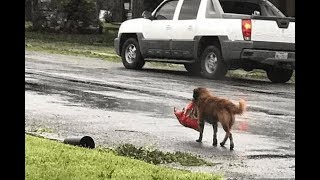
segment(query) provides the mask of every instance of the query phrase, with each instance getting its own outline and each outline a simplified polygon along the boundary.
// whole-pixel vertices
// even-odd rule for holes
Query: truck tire
[[[275,68],[271,68],[267,70],[267,75],[270,81],[274,83],[285,83],[290,80],[291,77],[293,73],[293,70],[285,69]]]
[[[130,38],[126,40],[123,45],[122,48],[121,54],[122,62],[125,68],[130,69],[142,69],[143,65],[144,67],[145,62],[140,52],[140,48],[138,43],[136,39],[134,38]]]
[[[200,66],[200,62],[194,62],[196,63],[192,63],[190,64],[188,63],[184,64],[185,69],[191,74],[194,75],[200,75],[200,68],[201,70]]]
[[[215,46],[213,45],[211,45],[207,47],[206,48],[201,55],[201,75],[206,78],[213,79],[219,79],[223,78],[226,74],[227,73],[227,69],[222,59],[221,53],[219,49]]]

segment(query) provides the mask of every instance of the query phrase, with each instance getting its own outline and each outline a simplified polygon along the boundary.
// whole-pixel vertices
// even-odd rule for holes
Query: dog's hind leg
[[[214,133],[213,136],[213,146],[217,146],[217,133],[218,127],[217,129],[218,123],[217,122],[213,122],[212,124]]]
[[[223,128],[224,129],[226,133],[225,136],[223,140],[220,144],[222,146],[224,146],[225,143],[230,136],[231,132],[230,134],[230,129],[227,124],[221,123]]]
[[[231,131],[230,133],[229,137],[230,141],[230,150],[233,150],[234,146],[232,134]],[[235,121],[235,117],[232,113],[231,116],[231,120],[229,124],[229,130],[230,132],[231,130],[231,128]]]
[[[231,132],[226,132],[225,136],[223,140],[220,144],[222,146],[224,146],[225,143],[229,137],[230,133]]]
[[[219,144],[222,146],[224,146],[224,145],[228,138],[230,139],[230,150],[233,150],[234,146],[232,134],[230,131],[231,130],[227,130],[224,128],[226,130],[226,134],[223,141]]]
[[[234,146],[233,139],[231,131],[229,136],[230,142],[230,150],[233,150]]]

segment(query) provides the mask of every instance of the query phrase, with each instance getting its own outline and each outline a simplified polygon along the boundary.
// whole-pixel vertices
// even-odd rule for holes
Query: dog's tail
[[[240,99],[239,104],[239,106],[238,107],[234,109],[234,113],[237,114],[241,114],[239,115],[244,114],[242,113],[246,111],[246,101],[242,99]]]

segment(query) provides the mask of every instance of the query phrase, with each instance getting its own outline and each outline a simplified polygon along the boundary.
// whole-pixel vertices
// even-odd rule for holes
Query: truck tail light
[[[251,19],[242,19],[242,31],[244,40],[250,41],[251,39],[252,26]]]

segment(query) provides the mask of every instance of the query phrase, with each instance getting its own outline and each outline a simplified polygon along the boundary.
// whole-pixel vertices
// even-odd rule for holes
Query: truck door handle
[[[189,25],[187,29],[190,30],[194,29],[193,28],[192,25]]]
[[[166,25],[166,30],[171,30],[171,26],[170,25]]]

